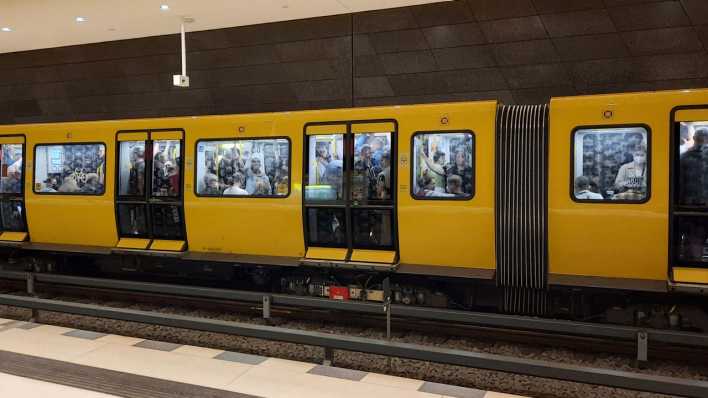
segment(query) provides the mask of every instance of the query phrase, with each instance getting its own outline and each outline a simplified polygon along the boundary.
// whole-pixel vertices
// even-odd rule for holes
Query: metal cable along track
[[[548,105],[523,105],[505,106],[498,106],[496,146],[496,246],[497,268],[496,279],[497,285],[504,288],[504,299],[503,308],[505,312],[543,315],[548,312],[547,278],[547,161]]]
[[[1,294],[0,304],[17,307],[134,322],[201,331],[228,334],[283,342],[323,347],[325,351],[325,360],[333,359],[333,350],[342,350],[461,366],[576,382],[601,385],[634,390],[699,398],[708,397],[708,382],[596,368],[592,368],[505,356],[373,339],[259,325],[191,317],[101,306]]]

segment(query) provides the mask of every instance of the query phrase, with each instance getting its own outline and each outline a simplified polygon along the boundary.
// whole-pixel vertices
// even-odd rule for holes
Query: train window
[[[35,146],[34,183],[34,192],[44,194],[102,195],[105,191],[105,144],[57,144],[55,145],[39,145]]]
[[[413,135],[413,167],[412,196],[417,199],[471,199],[474,195],[474,135],[470,132],[424,132]]]
[[[648,157],[649,137],[648,127],[634,126],[636,127],[580,128],[574,131],[572,198],[577,201],[586,202],[633,202],[638,203],[645,202],[649,196],[650,166]]]
[[[152,169],[153,174],[152,185],[152,196],[167,197],[178,197],[180,194],[180,180],[181,144],[180,140],[155,140],[152,145],[153,151],[153,156]]]
[[[342,134],[331,134],[327,135],[312,135],[308,137],[309,153],[308,165],[307,184],[305,188],[305,199],[309,201],[338,200],[343,200],[343,159],[344,147]]]
[[[20,194],[22,190],[23,162],[23,144],[4,144],[1,146],[0,159],[0,190],[4,193]]]
[[[145,182],[145,141],[120,141],[119,182],[119,196],[142,196],[146,193],[144,192]]]
[[[231,196],[254,197],[287,197],[290,189],[289,178],[290,144],[288,139],[282,138],[259,139],[224,140],[216,141],[198,141],[197,146],[197,159],[196,186],[197,194],[201,196],[216,196],[227,197]]]
[[[356,201],[368,201],[372,200],[385,201],[391,201],[391,132],[384,133],[363,133],[354,135],[354,159],[352,175],[352,199]]]

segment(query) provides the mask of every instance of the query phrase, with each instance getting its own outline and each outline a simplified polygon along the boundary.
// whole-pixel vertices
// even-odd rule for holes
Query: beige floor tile
[[[342,398],[381,397],[394,398],[439,398],[439,395],[419,392],[406,389],[402,389],[323,376],[313,375],[296,371],[269,368],[257,366],[240,376],[232,383],[225,387],[227,390],[271,398],[295,398],[299,397],[316,398],[329,398],[333,397]]]
[[[65,333],[76,329],[55,326],[51,325],[43,325],[36,328],[29,330],[30,333],[39,333],[57,335],[61,335]]]
[[[272,370],[278,369],[299,373],[306,373],[317,365],[312,363],[302,362],[282,359],[276,358],[270,358],[258,365],[258,367],[265,368],[274,369]]]
[[[116,335],[106,335],[95,340],[97,341],[106,343],[124,345],[131,346],[135,344],[144,340],[144,339],[132,337]]]
[[[30,398],[44,398],[48,397],[55,398],[113,398],[115,396],[54,384],[46,382],[0,373],[0,397],[4,397],[11,398],[15,397]]]
[[[223,350],[219,350],[215,349],[200,347],[188,345],[184,345],[172,351],[173,353],[194,356],[205,358],[212,358],[224,352]]]
[[[7,323],[12,322],[15,320],[0,318],[0,325],[6,324]]]
[[[410,379],[399,377],[393,376],[374,373],[369,373],[360,381],[362,382],[369,383],[379,385],[387,386],[396,388],[409,390],[416,391],[424,382],[420,380]]]
[[[485,395],[485,397],[483,398],[527,398],[525,397],[516,395],[501,393],[488,391]]]
[[[33,330],[11,329],[4,332],[0,341],[0,350],[53,359],[67,361],[71,360],[105,345],[104,343],[58,335],[48,334],[37,335]]]
[[[169,352],[148,349],[114,344],[108,344],[83,356],[72,361],[79,364],[169,380],[216,388],[222,388],[250,369],[250,365],[176,354]]]

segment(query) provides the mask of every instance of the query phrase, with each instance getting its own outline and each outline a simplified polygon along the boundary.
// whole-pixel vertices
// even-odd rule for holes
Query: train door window
[[[648,127],[640,126],[629,126],[625,127],[579,128],[573,131],[573,166],[571,196],[573,200],[580,202],[638,203],[646,202],[650,195],[650,183],[649,134]]]
[[[471,131],[464,132],[426,132],[416,133],[413,137],[413,167],[412,196],[417,199],[471,199],[474,195],[475,184],[474,159],[474,136]]]
[[[59,144],[57,145],[36,145],[35,150],[34,193],[41,194],[102,195],[105,190],[105,144]]]
[[[157,197],[180,197],[181,141],[177,140],[155,140],[152,145],[153,152],[152,171],[152,196]]]
[[[20,143],[6,143],[0,145],[0,230],[14,232],[22,232],[26,231],[24,208],[23,181],[24,181],[24,145]],[[22,140],[22,138],[7,138],[11,140],[16,139]]]
[[[289,195],[290,142],[285,138],[265,139],[244,139],[224,141],[198,141],[197,148],[196,191],[198,196],[284,197]]]
[[[676,163],[673,207],[674,241],[675,254],[679,262],[688,265],[700,265],[705,266],[708,262],[708,196],[708,121],[698,121],[694,122],[678,122],[678,141],[674,146]]]
[[[146,146],[145,141],[121,141],[119,151],[120,155],[119,164],[119,190],[118,194],[121,196],[144,196],[145,192],[145,152]]]
[[[339,201],[343,200],[344,138],[343,134],[333,134],[329,135],[313,135],[308,137],[308,141],[309,149],[307,177],[305,189],[305,200],[309,202],[324,201]]]
[[[352,188],[352,200],[359,204],[371,201],[391,201],[391,132],[385,132],[381,133],[362,133],[354,134],[354,159],[351,184]]]

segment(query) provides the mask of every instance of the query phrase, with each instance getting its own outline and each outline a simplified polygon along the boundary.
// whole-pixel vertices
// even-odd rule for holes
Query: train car
[[[245,288],[346,299],[382,301],[382,278],[392,279],[394,301],[408,304],[477,309],[580,318],[597,317],[621,324],[641,320],[676,327],[683,310],[683,326],[707,329],[705,303],[692,297],[708,292],[708,258],[705,254],[708,184],[702,146],[708,139],[708,89],[557,98],[541,106],[508,106],[490,101],[271,113],[0,126],[0,228],[0,245],[10,264],[53,270],[162,275],[189,278],[199,275]]]

